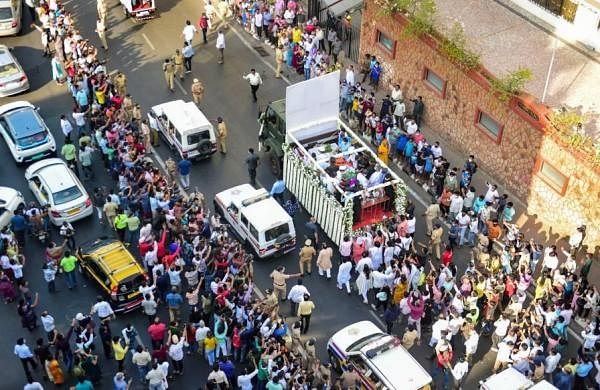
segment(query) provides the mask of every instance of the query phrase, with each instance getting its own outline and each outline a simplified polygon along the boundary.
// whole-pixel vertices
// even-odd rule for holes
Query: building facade
[[[376,55],[383,67],[381,85],[399,84],[407,97],[423,96],[426,106],[424,122],[438,137],[465,155],[475,154],[480,165],[501,185],[527,205],[527,215],[554,235],[569,236],[580,224],[586,224],[588,234],[585,242],[593,249],[600,244],[600,172],[582,156],[573,151],[556,136],[548,132],[548,108],[538,103],[535,97],[524,94],[503,103],[490,91],[487,70],[466,71],[450,61],[438,48],[438,43],[433,37],[425,36],[417,38],[404,33],[405,19],[399,15],[385,16],[378,12],[372,1],[364,3],[361,32],[361,59],[366,53]]]

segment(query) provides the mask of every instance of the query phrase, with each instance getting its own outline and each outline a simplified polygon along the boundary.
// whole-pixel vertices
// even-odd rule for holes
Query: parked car
[[[21,21],[22,11],[22,0],[0,0],[0,36],[6,36],[15,35],[19,33],[22,25]]]
[[[83,273],[95,283],[110,299],[109,301],[115,312],[128,312],[140,306],[143,299],[138,287],[148,278],[142,267],[119,240],[103,237],[84,244],[76,251]]]
[[[35,163],[28,167],[25,172],[25,177],[32,192],[40,204],[49,206],[49,214],[51,222],[57,226],[62,225],[63,221],[73,222],[89,216],[93,214],[93,209],[91,200],[84,187],[76,176],[62,159],[54,158],[50,158]]]
[[[18,163],[25,163],[39,160],[45,157],[56,153],[56,143],[52,135],[47,126],[33,105],[28,102],[22,101],[15,102],[0,106],[0,131],[14,159]]]
[[[0,45],[0,97],[18,94],[27,90],[30,88],[29,81],[26,74],[17,60],[13,55],[8,47],[4,45]]]
[[[0,186],[0,229],[1,229],[10,224],[10,221],[14,214],[15,210],[25,207],[25,201],[22,194],[18,191],[12,188],[8,187],[4,187]]]
[[[155,6],[155,0],[119,0],[122,5],[123,12],[126,16],[131,18],[136,21],[140,21],[152,19],[158,16],[158,12]]]

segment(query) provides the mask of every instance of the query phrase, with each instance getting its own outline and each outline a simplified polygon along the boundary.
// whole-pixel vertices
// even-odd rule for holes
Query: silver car
[[[21,29],[22,24],[21,20],[22,12],[22,0],[0,0],[0,36],[17,35]]]
[[[3,97],[20,93],[29,89],[30,87],[28,79],[22,68],[7,46],[4,45],[0,45],[0,97]]]

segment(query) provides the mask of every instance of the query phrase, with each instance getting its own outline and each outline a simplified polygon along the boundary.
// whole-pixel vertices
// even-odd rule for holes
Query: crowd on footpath
[[[7,305],[17,300],[17,311],[24,329],[37,336],[40,322],[44,336],[36,338],[34,347],[22,336],[15,342],[14,353],[22,364],[27,380],[24,390],[43,389],[46,382],[62,389],[69,381],[76,390],[92,389],[102,383],[103,373],[114,367],[108,360],[116,361],[112,384],[115,389],[127,389],[137,384],[154,390],[165,389],[183,373],[183,360],[204,361],[212,370],[200,387],[210,389],[238,388],[242,389],[329,388],[332,381],[331,368],[316,358],[315,341],[304,336],[308,330],[312,306],[308,293],[302,296],[307,300],[298,307],[298,321],[287,321],[278,314],[278,299],[268,290],[266,299],[258,300],[254,293],[252,258],[238,242],[228,236],[226,228],[204,205],[202,193],[196,192],[189,195],[179,192],[177,182],[185,183],[191,163],[185,158],[174,164],[177,168],[163,174],[147,156],[151,145],[158,141],[155,125],[142,118],[140,109],[127,92],[126,76],[122,72],[108,78],[106,67],[97,59],[97,50],[78,34],[60,3],[42,1],[35,10],[39,19],[49,21],[41,30],[52,44],[47,47],[52,59],[53,77],[57,83],[66,85],[74,100],[73,114],[61,116],[60,125],[65,138],[60,154],[84,183],[94,184],[92,164],[99,159],[115,184],[109,187],[95,186],[93,193],[94,217],[129,247],[142,262],[150,278],[139,290],[145,296],[140,309],[148,319],[148,329],[135,329],[130,323],[120,330],[114,329],[116,316],[109,302],[100,295],[90,309],[76,314],[67,329],[58,327],[49,307],[36,314],[44,304],[29,288],[23,274],[25,263],[23,249],[33,228],[49,228],[46,211],[32,203],[16,214],[1,234],[1,259],[0,292]],[[78,288],[78,264],[75,229],[68,223],[60,228],[61,240],[47,244],[41,274],[47,284],[49,294],[58,294],[65,287],[76,292]],[[138,342],[141,337],[150,340],[148,347]],[[39,371],[44,381],[35,381]]]

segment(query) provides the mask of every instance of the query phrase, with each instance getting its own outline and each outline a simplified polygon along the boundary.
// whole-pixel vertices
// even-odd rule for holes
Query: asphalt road
[[[273,78],[273,71],[260,60],[259,54],[243,43],[231,29],[226,30],[225,64],[217,65],[213,33],[208,45],[201,44],[201,35],[194,39],[195,54],[191,74],[177,84],[173,94],[167,90],[161,67],[163,60],[181,46],[180,34],[186,19],[196,20],[202,11],[198,1],[157,1],[162,16],[142,25],[125,19],[116,0],[110,0],[109,49],[105,54],[110,72],[119,69],[128,76],[128,91],[144,109],[172,99],[192,100],[189,91],[192,78],[199,77],[207,88],[201,107],[210,120],[222,115],[229,127],[228,156],[215,155],[209,160],[194,164],[190,184],[198,187],[210,200],[216,192],[248,181],[244,160],[248,147],[257,147],[257,117],[259,109],[269,101],[282,98],[285,93],[286,82]],[[28,74],[32,87],[28,93],[1,101],[27,100],[40,106],[42,115],[60,143],[59,116],[71,112],[72,102],[64,87],[58,87],[52,82],[49,62],[42,54],[38,31],[25,29],[20,36],[2,40],[11,47]],[[317,306],[308,336],[316,338],[320,358],[327,359],[325,345],[328,338],[341,327],[360,320],[371,320],[384,327],[379,315],[356,296],[349,297],[335,289],[335,282],[322,279],[315,272],[304,280]],[[58,327],[64,329],[77,312],[88,312],[98,292],[93,286],[80,285],[77,291],[68,291],[62,280],[58,281],[59,292],[53,296],[46,293],[41,271],[42,245],[30,239],[25,251],[28,261],[24,275],[34,291],[40,291],[39,313],[46,308],[55,317]],[[32,334],[22,329],[14,305],[1,305],[4,337],[0,338],[0,354],[4,369],[3,388],[18,389],[26,381],[21,365],[12,352],[15,339],[23,334],[32,348],[36,338],[43,334],[38,330]],[[80,32],[99,46],[99,41],[93,31],[95,27],[95,1],[66,1],[67,8],[75,13]],[[3,143],[0,150],[5,160],[0,166],[0,185],[16,187],[31,201],[33,195],[26,187],[22,168],[16,167]],[[259,287],[263,290],[271,285],[268,275],[277,264],[285,265],[289,273],[298,270],[297,251],[284,257],[255,263],[255,277]],[[478,381],[486,377],[490,371],[495,354],[488,353],[489,341],[481,339],[476,363],[469,375],[465,388],[475,388]],[[196,356],[185,360],[186,374],[175,383],[182,388],[196,388],[205,381],[208,371],[207,364]],[[75,225],[78,241],[106,234],[93,216]],[[242,76],[253,67],[260,71],[264,82],[259,91],[259,104],[252,103],[249,88]],[[139,312],[121,316],[111,324],[113,333],[119,333],[126,322],[133,322],[146,342],[145,319]],[[411,351],[427,370],[432,366],[426,341]],[[103,362],[105,379],[102,388],[111,388],[115,367],[112,361]],[[259,167],[258,182],[269,189],[274,180],[266,165]],[[460,269],[464,269],[468,256],[468,250],[460,249],[454,253]],[[112,185],[100,166],[96,165],[96,184]],[[416,241],[425,242],[424,224],[417,225]],[[306,214],[295,219],[296,229],[302,235]],[[162,160],[168,158],[169,150],[162,146],[155,149]],[[418,199],[413,199],[416,205],[416,213],[419,217],[425,209]],[[413,191],[425,197],[424,193],[407,180]],[[251,46],[259,44],[243,32]],[[287,315],[288,308],[284,306],[281,313]],[[164,308],[161,316],[168,317]]]

